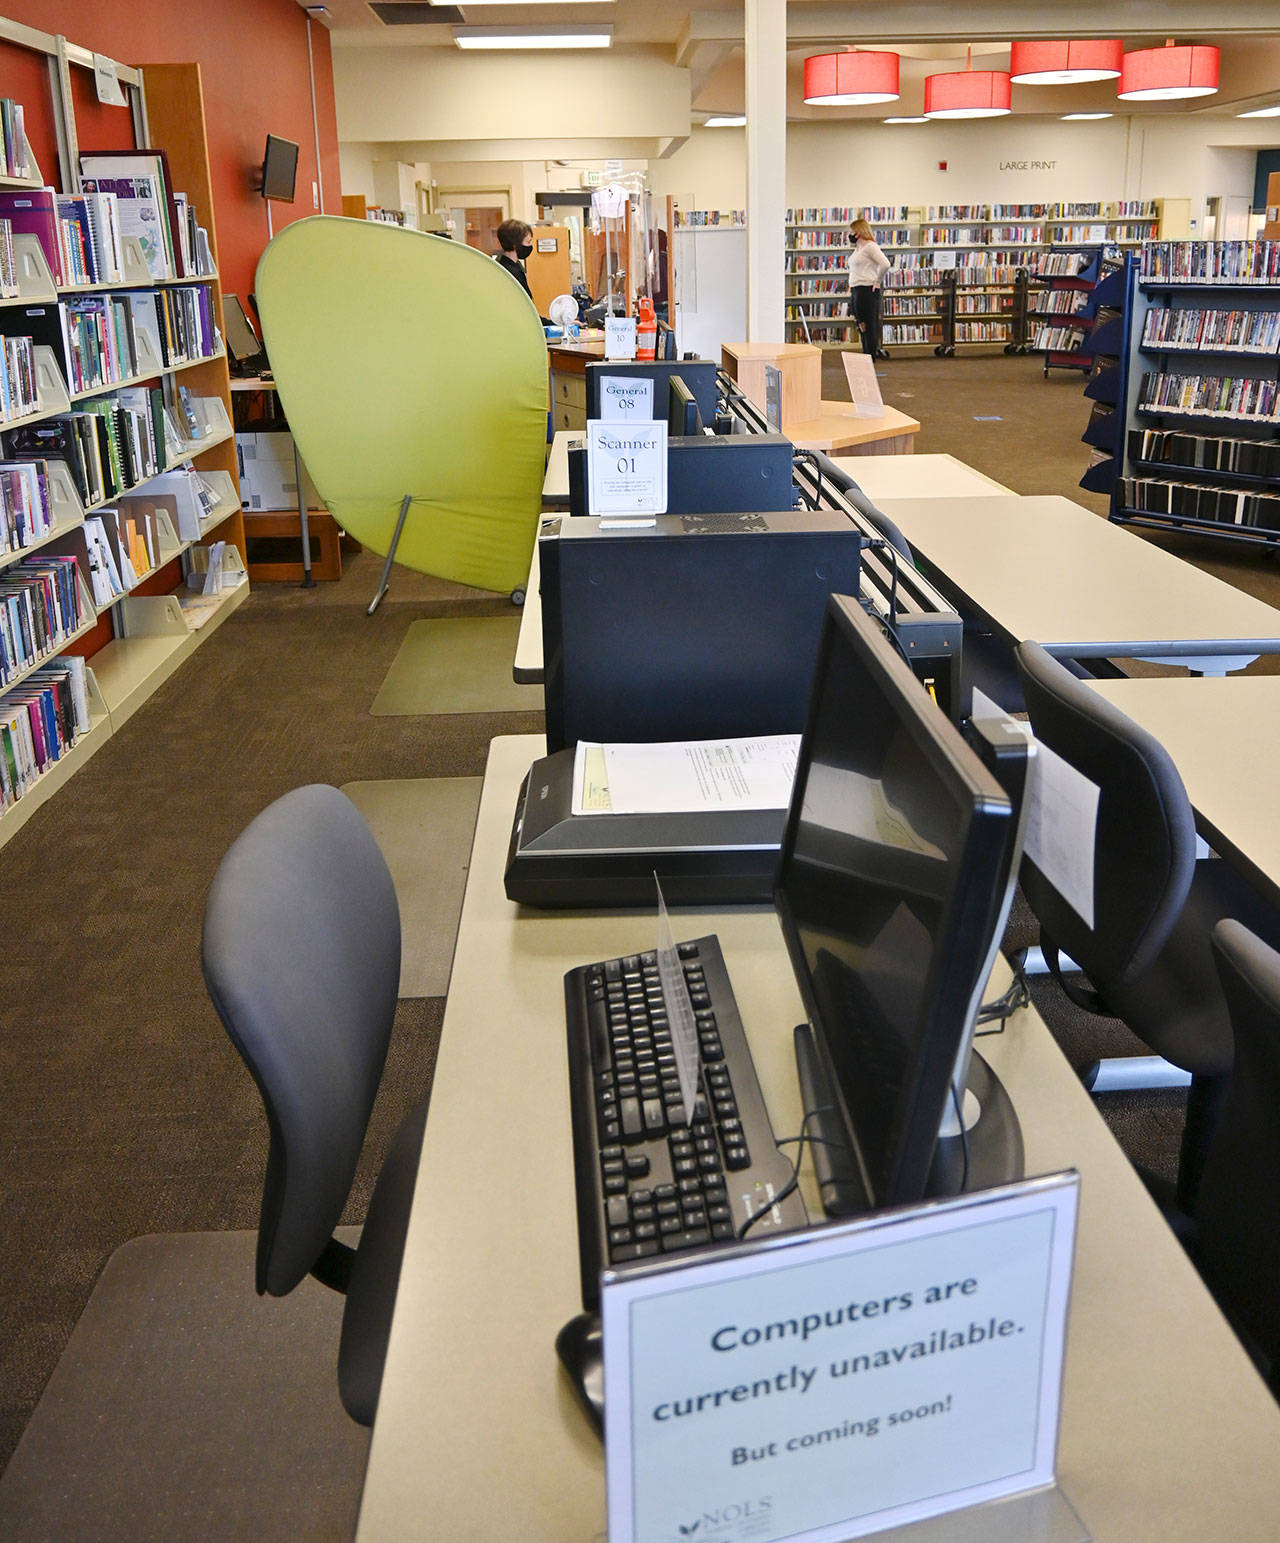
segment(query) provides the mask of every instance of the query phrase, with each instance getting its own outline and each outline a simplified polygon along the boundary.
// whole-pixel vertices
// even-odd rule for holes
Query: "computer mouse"
[[[562,1328],[556,1337],[556,1351],[585,1412],[599,1434],[603,1437],[604,1419],[603,1385],[602,1327],[599,1316],[591,1313],[582,1313],[569,1320]]]

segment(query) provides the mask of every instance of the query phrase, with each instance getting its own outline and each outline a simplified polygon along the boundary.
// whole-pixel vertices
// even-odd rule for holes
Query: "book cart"
[[[192,248],[182,277],[154,278],[135,240],[121,239],[120,262],[108,283],[59,282],[37,236],[13,233],[2,307],[5,335],[18,352],[4,360],[23,376],[23,391],[0,404],[0,459],[15,469],[2,474],[32,487],[14,444],[23,433],[82,412],[112,420],[113,464],[123,392],[149,404],[158,479],[191,468],[200,473],[202,500],[178,522],[157,478],[113,476],[108,497],[86,498],[70,463],[53,455],[37,463],[39,495],[30,518],[12,519],[0,550],[0,589],[6,596],[11,656],[0,674],[0,753],[5,756],[0,844],[7,841],[245,598],[244,531],[237,478],[216,258],[217,248],[199,65],[116,66],[128,108],[106,110],[120,122],[109,143],[164,148],[173,190],[183,191],[207,240],[207,252]],[[73,72],[94,73],[94,54],[65,40],[0,17],[0,57],[9,58],[31,97],[42,74],[51,95],[55,143],[28,152],[22,176],[0,176],[0,190],[41,189],[40,157],[57,158],[62,193],[81,192]],[[136,313],[126,298],[166,292],[172,307],[186,291],[204,320],[206,347],[158,354],[152,335],[128,321]],[[61,322],[64,339],[76,337],[75,322],[96,312],[115,347],[83,346],[46,340],[28,347],[21,330],[26,310]],[[117,564],[118,592],[97,594],[90,573],[100,524],[117,535],[132,522],[139,543]],[[206,596],[188,584],[188,574],[205,574],[216,551],[222,585]],[[131,520],[96,521],[128,500]],[[53,708],[55,689],[63,704],[71,681],[76,712]],[[12,100],[6,107],[6,128],[23,117]],[[14,760],[18,729],[27,754],[23,765]]]
[[[1124,383],[1111,520],[1149,528],[1185,530],[1222,540],[1280,550],[1280,242],[1262,241],[1149,242],[1127,268]]]

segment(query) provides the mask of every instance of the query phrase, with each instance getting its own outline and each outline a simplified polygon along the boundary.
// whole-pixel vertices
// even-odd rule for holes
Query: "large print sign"
[[[1078,1183],[1076,1175],[1057,1175],[970,1197],[782,1238],[672,1269],[638,1268],[605,1275],[603,1295],[609,1532],[611,1543],[829,1543],[1052,1483]]]

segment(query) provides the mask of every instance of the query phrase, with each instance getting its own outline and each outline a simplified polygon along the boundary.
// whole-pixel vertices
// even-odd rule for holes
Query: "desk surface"
[[[1014,642],[1032,638],[1057,655],[1074,658],[1247,656],[1280,651],[1280,612],[1068,499],[1056,496],[990,496],[953,499],[877,499],[922,559],[940,588],[986,617]]]
[[[656,934],[652,915],[523,913],[503,897],[501,871],[518,783],[543,741],[524,735],[494,740],[482,797],[413,1211],[357,1534],[358,1543],[495,1543],[592,1543],[604,1530],[603,1451],[573,1400],[554,1355],[554,1336],[579,1303],[562,976],[570,966],[643,948]],[[1131,1169],[1038,1019],[1028,1010],[982,1046],[1021,1110],[1030,1173],[1077,1167],[1083,1187],[1058,1463],[1064,1487],[1099,1543],[1271,1540],[1280,1534],[1280,1411],[1251,1367]],[[800,1123],[789,1030],[803,1015],[774,914],[748,907],[730,913],[678,912],[676,936],[719,933],[775,1127],[781,1132]]]
[[[914,446],[914,437],[920,429],[919,421],[892,407],[884,406],[882,414],[876,417],[854,417],[852,403],[823,399],[820,403],[821,412],[818,418],[805,421],[784,420],[783,431],[796,447],[832,452],[850,451],[861,445],[883,444],[888,453],[910,454]]]
[[[544,510],[567,507],[569,498],[568,447],[569,441],[586,439],[585,429],[556,431],[549,452],[542,494],[542,506]]]
[[[1165,746],[1181,774],[1202,834],[1214,850],[1240,868],[1275,905],[1280,906],[1280,825],[1275,818],[1280,802],[1280,675],[1251,675],[1209,680],[1192,680],[1184,677],[1090,681],[1090,687],[1118,707]]]
[[[1012,490],[988,477],[949,454],[913,454],[909,456],[891,455],[833,456],[834,463],[848,473],[873,502],[893,498],[955,498],[975,496],[1015,496]]]

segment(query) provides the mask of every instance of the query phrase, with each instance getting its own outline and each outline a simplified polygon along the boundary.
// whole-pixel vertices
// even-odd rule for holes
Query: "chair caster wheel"
[[[522,588],[518,587],[511,592],[509,597],[513,606],[518,607],[523,607],[526,599],[526,591]]]

